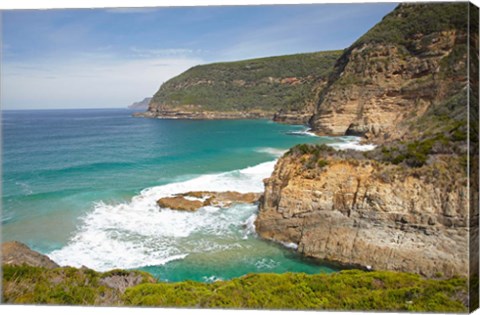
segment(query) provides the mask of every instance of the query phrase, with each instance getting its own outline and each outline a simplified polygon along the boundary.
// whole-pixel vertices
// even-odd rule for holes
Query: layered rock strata
[[[461,170],[448,165],[456,165],[447,157],[437,157],[434,163],[417,169],[377,162],[369,159],[338,157],[334,152],[315,159],[312,165],[312,155],[290,153],[280,159],[271,177],[265,180],[265,194],[261,200],[259,213],[255,225],[260,236],[266,239],[298,245],[298,252],[306,256],[341,264],[366,268],[415,272],[429,277],[438,276],[466,275],[468,268],[468,195],[466,183]],[[309,161],[306,166],[300,161]]]
[[[315,114],[310,121],[315,132],[320,135],[354,135],[367,137],[372,141],[380,142],[407,137],[410,130],[410,123],[422,117],[434,106],[445,101],[457,93],[462,92],[466,95],[467,77],[466,69],[467,51],[467,23],[468,3],[456,4],[402,4],[391,13],[344,52],[337,62],[327,85],[320,95]]]

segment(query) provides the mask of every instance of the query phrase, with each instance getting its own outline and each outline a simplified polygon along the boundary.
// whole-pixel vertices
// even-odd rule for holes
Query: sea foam
[[[237,191],[242,193],[263,191],[263,180],[272,173],[276,160],[243,169],[224,173],[203,175],[193,179],[145,189],[138,195],[132,198],[130,202],[118,204],[97,203],[92,211],[86,214],[81,220],[81,225],[66,246],[58,250],[51,252],[48,256],[61,265],[68,265],[78,267],[83,265],[96,270],[103,271],[116,268],[135,268],[152,265],[161,265],[174,260],[183,259],[192,253],[225,250],[235,246],[234,242],[219,242],[217,237],[228,238],[237,238],[236,233],[241,233],[240,239],[252,233],[256,205],[237,205],[228,209],[220,209],[216,207],[205,207],[192,213],[159,208],[156,202],[159,198],[190,191]]]
[[[186,258],[190,254],[226,250],[236,246],[236,239],[246,239],[255,233],[256,205],[238,205],[225,209],[217,207],[204,207],[195,212],[185,212],[159,208],[156,202],[160,198],[191,191],[235,191],[243,193],[252,192],[264,192],[263,179],[270,176],[277,161],[270,161],[255,166],[223,173],[202,175],[195,178],[145,189],[127,203],[111,204],[100,202],[95,204],[93,210],[84,216],[78,229],[65,247],[51,252],[48,256],[61,265],[68,265],[77,267],[84,266],[101,271],[117,268],[135,268],[146,266],[162,265],[172,261]],[[364,151],[373,149],[375,145],[361,145],[359,137],[341,137],[339,142],[327,144],[337,149],[352,149]],[[283,150],[272,148],[260,148],[256,151],[268,153],[276,157],[283,155]],[[294,248],[296,244],[282,244],[287,247]],[[218,241],[231,239],[229,242]]]
[[[306,130],[294,131],[290,131],[286,133],[289,135],[304,136],[319,137],[319,136],[312,132],[311,129],[304,129]]]
[[[360,151],[369,151],[375,149],[376,145],[370,144],[359,144],[362,139],[361,137],[349,136],[343,136],[345,137],[340,137],[341,142],[337,142],[326,144],[338,150],[345,150],[350,149]]]
[[[274,157],[280,157],[289,150],[277,149],[279,148],[266,147],[262,147],[257,149],[256,148],[256,152],[269,154],[270,155]]]

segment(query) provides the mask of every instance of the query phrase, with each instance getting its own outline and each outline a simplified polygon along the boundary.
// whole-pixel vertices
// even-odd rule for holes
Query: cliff
[[[340,51],[321,52],[264,58],[233,62],[218,63],[196,66],[164,83],[151,101],[148,110],[143,116],[178,119],[185,118],[194,119],[274,118],[275,121],[290,123],[306,123],[313,114],[316,100],[336,60],[341,55]]]
[[[265,180],[265,192],[255,224],[259,235],[264,238],[285,243],[298,244],[298,252],[306,256],[341,264],[377,270],[390,270],[414,272],[429,277],[440,275],[449,277],[457,274],[466,275],[468,270],[468,197],[465,171],[459,160],[452,156],[439,154],[431,158],[428,164],[414,168],[407,165],[384,162],[375,156],[379,151],[366,156],[356,152],[336,152],[329,148],[303,145],[295,147],[279,160],[271,177]]]
[[[344,52],[337,62],[327,84],[320,93],[316,111],[310,122],[316,133],[326,135],[360,135],[380,146],[368,153],[334,151],[326,147],[300,146],[292,149],[279,160],[271,177],[265,180],[265,190],[255,225],[261,237],[279,242],[296,244],[303,255],[341,264],[358,266],[366,269],[408,271],[431,277],[436,275],[451,276],[456,274],[467,275],[469,269],[469,241],[476,245],[479,225],[469,225],[469,217],[478,219],[478,203],[473,202],[469,208],[470,199],[477,200],[475,193],[469,198],[470,189],[478,190],[478,183],[468,183],[467,166],[478,182],[478,165],[474,156],[469,158],[469,140],[478,145],[478,124],[469,124],[467,59],[468,3],[434,3],[428,4],[404,4],[400,5]],[[478,104],[472,106],[470,118],[478,118]],[[470,264],[478,267],[478,257],[473,257]],[[479,38],[477,29],[470,38]]]
[[[355,135],[366,136],[372,141],[380,142],[408,137],[413,125],[419,125],[418,120],[425,119],[434,115],[466,121],[467,69],[468,3],[457,3],[401,4],[345,51],[336,63],[333,71],[319,98],[315,114],[310,121],[312,127],[317,134],[330,135]],[[435,112],[434,108],[447,108],[446,102],[452,107],[441,113]]]

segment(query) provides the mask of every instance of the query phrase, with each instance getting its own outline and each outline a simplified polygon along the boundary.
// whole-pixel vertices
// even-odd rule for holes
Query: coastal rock
[[[337,62],[325,89],[320,94],[316,112],[310,121],[313,130],[320,135],[348,135],[365,136],[371,141],[379,143],[411,136],[411,123],[430,113],[435,106],[459,93],[466,94],[465,87],[467,83],[466,68],[466,55],[467,28],[461,16],[466,16],[468,4],[402,4],[346,50]],[[431,20],[422,30],[418,29],[417,24],[421,20]]]
[[[416,273],[430,277],[440,274],[444,276],[466,275],[468,270],[468,192],[462,170],[452,166],[456,164],[447,158],[438,157],[436,164],[414,169],[406,167],[382,163],[373,160],[339,157],[332,153],[325,154],[315,164],[301,163],[311,160],[311,155],[289,153],[279,160],[271,177],[265,180],[265,193],[261,201],[255,225],[258,233],[262,238],[284,243],[298,244],[298,252],[306,256],[350,266],[358,266],[368,269],[403,271]],[[443,170],[441,175],[434,173],[439,169]]]
[[[15,241],[10,241],[2,243],[2,248],[1,252],[2,258],[2,264],[11,265],[25,265],[39,267],[52,268],[56,268],[60,266],[57,264],[48,257],[30,249],[29,247],[22,243]]]
[[[175,195],[171,197],[165,197],[158,200],[157,203],[161,208],[166,208],[184,211],[195,211],[204,206],[228,207],[235,203],[253,203],[258,201],[261,195],[258,193],[241,193],[232,191],[222,192],[194,191],[196,192],[189,192]]]
[[[184,198],[184,196],[175,196],[173,197],[168,197],[162,198],[157,201],[157,204],[162,208],[166,208],[184,211],[195,211],[204,206],[204,201],[200,200],[192,200]]]

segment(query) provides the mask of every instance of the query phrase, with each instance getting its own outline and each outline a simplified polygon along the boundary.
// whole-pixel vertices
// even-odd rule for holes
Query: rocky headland
[[[318,94],[325,84],[336,60],[340,55],[342,51],[327,51],[321,52],[262,58],[242,61],[218,63],[196,66],[164,83],[153,97],[146,112],[136,114],[137,117],[172,119],[272,119],[278,122],[297,124],[306,124],[313,114]]]

